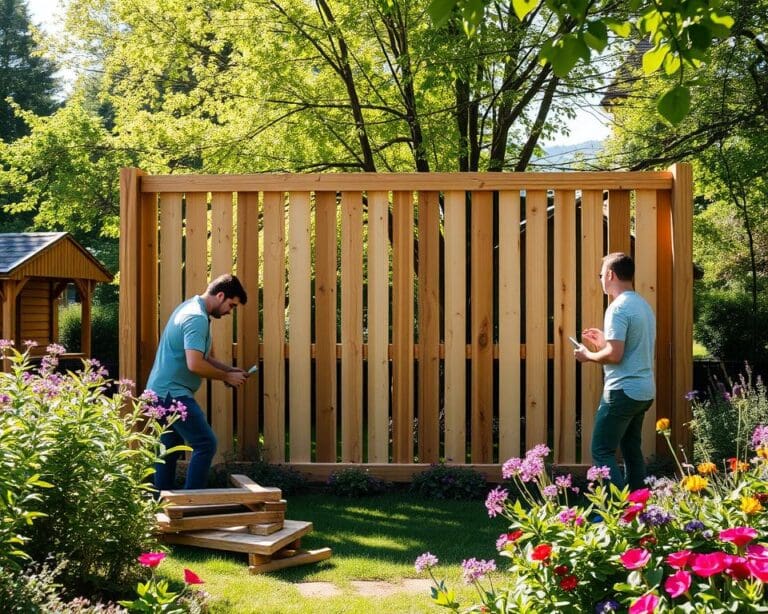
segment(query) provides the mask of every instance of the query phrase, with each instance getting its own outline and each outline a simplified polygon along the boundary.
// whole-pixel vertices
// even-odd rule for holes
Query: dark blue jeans
[[[653,400],[638,401],[629,397],[621,390],[604,391],[596,414],[592,437],[591,450],[594,466],[607,466],[610,470],[611,482],[621,489],[628,483],[632,491],[643,487],[645,477],[645,464],[641,446],[642,425],[645,412],[652,406]],[[619,467],[616,458],[617,449],[621,450],[626,469],[626,480]]]
[[[209,470],[217,448],[217,439],[207,420],[206,416],[193,397],[183,396],[174,398],[185,405],[187,409],[187,416],[185,421],[177,420],[171,425],[171,429],[161,437],[161,442],[168,448],[186,443],[193,449],[187,472],[184,489],[201,489],[207,486]],[[181,456],[181,451],[164,456],[164,463],[155,464],[154,485],[157,490],[169,490],[174,488],[177,461]],[[169,395],[165,400],[164,405],[169,405],[172,399]]]

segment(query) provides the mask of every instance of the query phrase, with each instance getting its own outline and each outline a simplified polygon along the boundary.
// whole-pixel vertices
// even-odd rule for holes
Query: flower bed
[[[721,468],[708,461],[694,466],[677,461],[679,476],[672,478],[648,478],[648,487],[629,493],[610,484],[606,467],[591,467],[588,473],[589,484],[585,493],[578,493],[569,475],[556,477],[553,482],[544,469],[549,448],[537,445],[522,458],[512,458],[503,465],[503,477],[512,481],[521,495],[512,501],[507,488],[499,487],[490,492],[486,501],[489,516],[503,515],[510,521],[509,531],[499,536],[497,549],[506,562],[501,573],[492,573],[497,565],[492,561],[464,560],[464,581],[477,585],[479,602],[462,608],[449,588],[434,576],[438,558],[428,553],[417,559],[416,571],[428,571],[435,581],[433,601],[454,611],[511,612],[629,612],[633,614],[656,612],[737,612],[768,611],[764,585],[768,578],[768,517],[763,506],[768,500],[768,429],[760,425],[753,433],[751,449],[740,458],[734,456]],[[670,443],[669,419],[658,420],[657,430]],[[579,496],[584,503],[574,504],[572,500]]]

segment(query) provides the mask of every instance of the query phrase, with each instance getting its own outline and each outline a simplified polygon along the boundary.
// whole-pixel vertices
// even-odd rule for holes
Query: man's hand
[[[238,387],[244,383],[248,377],[247,372],[242,369],[238,368],[234,368],[226,373],[223,381],[227,384],[233,387]]]
[[[586,343],[587,348],[595,352],[600,350],[605,347],[606,343],[603,331],[596,328],[589,328],[582,331],[582,343]]]

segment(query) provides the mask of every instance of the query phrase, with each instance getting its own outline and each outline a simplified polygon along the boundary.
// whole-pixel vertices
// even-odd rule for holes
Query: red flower
[[[631,570],[641,569],[648,563],[651,557],[651,553],[644,549],[640,548],[626,550],[627,551],[620,556],[620,559],[625,568]]]
[[[765,504],[768,500],[768,493],[764,492],[760,493],[755,493],[754,496],[761,504]]]
[[[639,513],[643,511],[645,505],[637,503],[626,509],[624,513],[620,519],[625,522],[631,522]]]
[[[726,570],[736,557],[723,552],[719,551],[707,554],[697,554],[693,556],[691,564],[692,571],[701,577],[710,577],[718,574]]]
[[[641,538],[638,543],[642,547],[648,545],[652,545],[657,543],[657,539],[652,535],[646,535]]]
[[[664,585],[665,590],[669,593],[672,598],[675,598],[687,592],[691,585],[691,577],[690,573],[682,570],[680,570],[668,577]]]
[[[719,536],[720,540],[732,543],[738,547],[744,546],[753,540],[758,534],[754,528],[748,527],[735,527],[720,531]]]
[[[753,558],[749,557],[747,564],[747,567],[751,573],[752,576],[764,583],[768,583],[768,559],[764,558]]]
[[[688,550],[682,550],[669,554],[666,558],[666,562],[672,567],[676,569],[681,569],[687,566],[690,560],[693,553]]]
[[[737,580],[741,580],[749,578],[751,574],[751,571],[747,564],[747,559],[743,557],[734,557],[734,559],[729,566],[725,573],[730,577]]]
[[[205,582],[192,571],[186,568],[182,571],[184,571],[184,579],[185,583],[190,585],[197,584],[202,584]]]
[[[577,587],[578,583],[578,578],[574,575],[569,575],[565,577],[560,581],[560,588],[566,591],[572,591]]]
[[[509,533],[507,533],[507,541],[510,542],[514,542],[518,540],[523,534],[523,531],[518,529]]]
[[[559,576],[564,576],[568,574],[569,570],[569,568],[565,565],[559,565],[554,568],[554,573]]]
[[[628,495],[627,500],[633,503],[645,504],[650,497],[651,493],[651,490],[647,488],[642,488],[644,489],[639,489],[632,492]]]
[[[530,557],[532,561],[544,561],[548,559],[552,551],[552,546],[548,544],[541,544],[532,549]]]
[[[655,594],[648,594],[641,597],[632,603],[629,609],[629,614],[653,614],[657,605],[658,605],[659,599]]]
[[[166,556],[166,553],[160,552],[148,552],[146,553],[142,553],[137,559],[139,563],[143,566],[153,568],[157,567],[160,563]]]

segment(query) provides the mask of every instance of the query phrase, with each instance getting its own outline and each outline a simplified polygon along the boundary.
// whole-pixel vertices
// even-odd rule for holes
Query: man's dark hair
[[[634,278],[635,266],[633,260],[629,255],[621,252],[616,252],[606,255],[603,259],[603,261],[606,266],[607,270],[613,271],[619,280],[624,281],[630,281]]]
[[[247,296],[246,292],[238,278],[230,274],[224,274],[211,281],[207,288],[206,293],[209,295],[214,295],[220,293],[224,293],[225,298],[239,298],[240,304],[245,305],[247,302]]]

